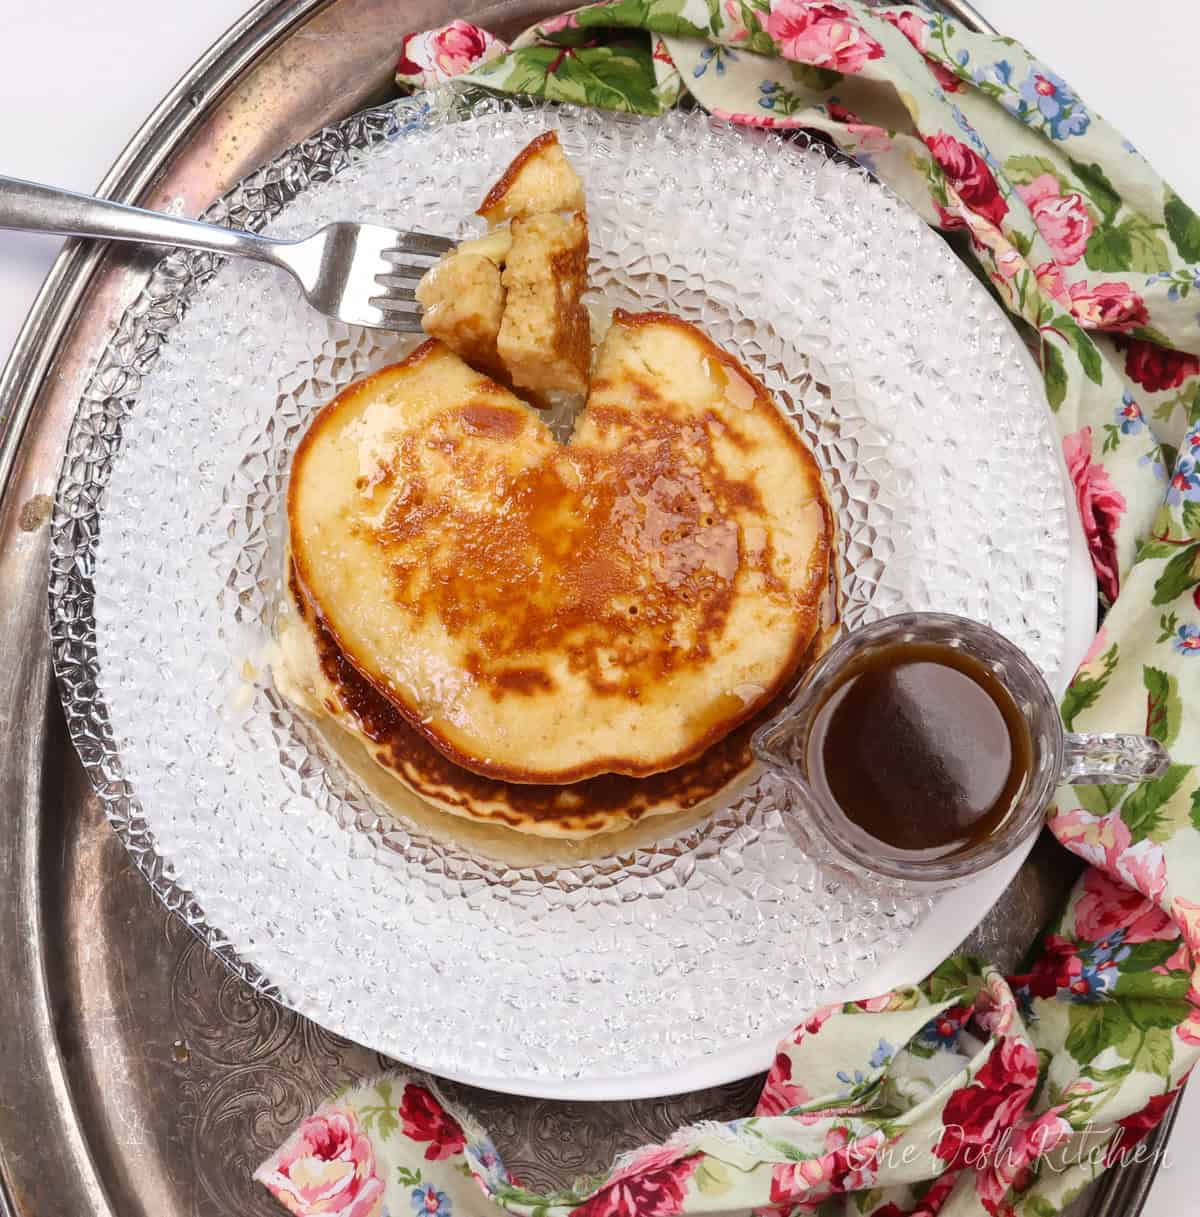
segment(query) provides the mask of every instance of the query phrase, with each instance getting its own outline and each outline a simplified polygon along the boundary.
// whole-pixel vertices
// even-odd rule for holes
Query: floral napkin
[[[740,124],[823,131],[944,231],[961,230],[994,292],[1035,342],[1108,617],[1061,705],[1069,729],[1145,732],[1167,744],[1176,760],[1164,776],[1135,788],[1085,786],[1062,789],[1048,823],[1062,844],[1091,863],[1026,975],[1005,978],[983,962],[954,957],[917,987],[811,1012],[781,1044],[754,1114],[733,1123],[682,1129],[665,1145],[631,1153],[606,1176],[557,1195],[532,1195],[507,1173],[489,1138],[463,1112],[452,1112],[426,1083],[397,1074],[329,1101],[256,1174],[293,1213],[357,1217],[473,1217],[505,1210],[534,1217],[654,1217],[706,1213],[1052,1217],[1101,1171],[1137,1153],[1137,1141],[1163,1117],[1200,1048],[1200,782],[1200,217],[1063,80],[1009,39],[981,35],[923,9],[796,0],[616,0],[553,17],[506,46],[464,21],[405,39],[397,79],[417,88],[456,77],[491,89],[656,115],[688,94],[707,111]]]

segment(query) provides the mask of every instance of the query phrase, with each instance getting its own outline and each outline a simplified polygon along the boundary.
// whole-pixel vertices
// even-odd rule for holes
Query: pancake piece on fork
[[[508,385],[523,390],[539,405],[545,404],[545,394],[559,392],[582,396],[586,391],[591,356],[590,319],[581,299],[587,288],[588,232],[582,183],[562,152],[555,132],[547,130],[523,149],[489,192],[477,213],[497,227],[481,238],[463,242],[427,273],[417,287],[417,297],[424,309],[423,328],[473,365]]]

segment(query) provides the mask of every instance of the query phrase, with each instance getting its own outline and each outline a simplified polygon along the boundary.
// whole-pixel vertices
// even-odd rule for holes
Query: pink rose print
[[[792,1081],[792,1060],[787,1054],[782,1052],[777,1054],[756,1107],[756,1116],[775,1116],[809,1101],[811,1097],[808,1091],[801,1085]]]
[[[935,78],[946,93],[955,93],[963,91],[965,87],[964,82],[953,72],[931,56],[925,56],[925,60],[932,71]]]
[[[1022,1191],[1030,1181],[1032,1164],[1041,1156],[1051,1151],[1072,1135],[1071,1125],[1054,1109],[1032,1120],[1028,1125],[1014,1129],[1012,1136],[994,1153],[987,1154],[975,1177],[976,1193],[988,1213],[1000,1214],[1006,1211],[1002,1206],[1005,1198],[1014,1187]]]
[[[1071,305],[1071,297],[1061,269],[1055,262],[1046,262],[1039,265],[1035,270],[1035,275],[1039,288],[1062,308],[1070,310]]]
[[[1159,901],[1166,887],[1166,862],[1162,847],[1149,839],[1144,839],[1121,853],[1117,860],[1116,870],[1119,877],[1151,901]]]
[[[886,9],[877,14],[900,31],[917,49],[923,52],[929,28],[929,21],[915,11],[897,11]]]
[[[1017,1006],[1010,986],[1002,977],[990,973],[985,985],[976,996],[973,1010],[970,1017],[989,1037],[1010,1035],[1018,1016]]]
[[[1116,812],[1104,817],[1096,817],[1081,808],[1058,813],[1051,822],[1052,831],[1065,846],[1095,866],[1110,869],[1115,868],[1117,856],[1132,843],[1128,828]]]
[[[1192,954],[1186,944],[1181,942],[1177,948],[1163,963],[1151,970],[1165,975],[1175,971],[1191,972],[1193,968],[1193,961]]]
[[[1024,259],[1013,246],[995,252],[995,259],[998,271],[1006,279],[1012,279],[1027,265]]]
[[[766,21],[766,32],[778,44],[781,54],[786,58],[848,74],[860,73],[868,60],[882,57],[884,52],[879,43],[867,34],[848,10],[837,4],[817,2],[813,0],[775,0]]]
[[[844,1128],[832,1128],[826,1134],[825,1154],[820,1157],[799,1162],[778,1164],[773,1167],[770,1189],[770,1199],[774,1204],[793,1203],[815,1205],[832,1195],[870,1188],[874,1184],[879,1168],[879,1156],[888,1139],[880,1130],[853,1139]]]
[[[809,1016],[796,1030],[793,1042],[799,1044],[805,1034],[814,1035],[818,1033],[823,1025],[835,1014],[840,1012],[841,1007],[837,1005],[828,1005],[817,1008]]]
[[[1029,973],[1011,976],[1008,980],[1014,991],[1025,991],[1032,998],[1054,998],[1061,989],[1079,991],[1084,968],[1077,944],[1057,934],[1048,934],[1042,943],[1042,952]],[[1091,990],[1084,984],[1085,991]]]
[[[1175,1028],[1175,1033],[1182,1043],[1191,1047],[1200,1047],[1200,1008],[1193,1006],[1186,1020]]]
[[[1113,484],[1106,469],[1092,460],[1092,430],[1089,425],[1063,439],[1063,449],[1068,471],[1075,489],[1078,509],[1101,591],[1112,602],[1120,589],[1115,534],[1127,506],[1125,498]]]
[[[1028,263],[997,224],[978,212],[965,207],[961,215],[949,212],[934,200],[939,216],[939,226],[947,230],[967,228],[974,248],[980,252],[987,251],[994,263],[999,278],[993,278],[993,283],[1011,307],[1015,307],[1015,298],[1012,281],[1021,270],[1028,269]]]
[[[1170,912],[1175,922],[1181,926],[1185,941],[1194,953],[1200,954],[1200,905],[1180,897],[1175,897],[1171,903]],[[1200,993],[1195,1000],[1200,1001]]]
[[[825,104],[829,116],[836,121],[844,124],[846,135],[855,137],[854,142],[846,145],[849,149],[869,153],[887,151],[892,147],[892,141],[885,129],[875,125],[864,123],[858,115],[836,102],[830,101]]]
[[[995,225],[999,225],[1009,209],[988,166],[982,157],[965,143],[946,133],[941,132],[925,140],[937,164],[943,171],[950,185],[966,207],[985,218]]]
[[[1039,230],[1049,245],[1057,262],[1064,266],[1073,265],[1082,257],[1094,227],[1094,222],[1081,195],[1075,193],[1061,194],[1058,180],[1050,174],[1042,174],[1027,185],[1017,185],[1017,191],[1030,210]]]
[[[1002,1131],[1012,1126],[1028,1104],[1036,1085],[1038,1069],[1037,1056],[1029,1045],[1018,1039],[1002,1039],[997,1042],[971,1085],[961,1088],[950,1096],[943,1113],[943,1130],[934,1152],[952,1168],[977,1165],[986,1147],[993,1145]]]
[[[797,117],[773,117],[726,110],[720,107],[712,106],[711,111],[712,115],[721,120],[756,128],[782,129],[799,127],[804,125],[804,120]]]
[[[941,1176],[923,1195],[916,1208],[902,1207],[894,1202],[871,1210],[870,1217],[936,1217],[941,1211],[946,1200],[954,1189],[959,1177],[957,1173],[946,1173]],[[761,1213],[770,1217],[791,1217],[798,1212],[790,1206],[768,1210],[756,1210],[756,1217]]]
[[[430,1091],[424,1087],[409,1082],[405,1087],[398,1111],[403,1134],[417,1143],[428,1143],[424,1156],[429,1161],[443,1160],[461,1152],[465,1146],[465,1136],[458,1122],[445,1111]]]
[[[904,1008],[908,1001],[905,992],[900,990],[865,999],[857,999],[851,1004],[864,1011],[870,1013],[888,1012]]]
[[[309,1117],[257,1177],[288,1210],[299,1217],[377,1217],[383,1206],[384,1182],[376,1175],[373,1148],[351,1111],[335,1109]]]
[[[1094,638],[1081,662],[1081,666],[1086,667],[1095,662],[1108,649],[1107,630],[1102,626]]]
[[[1088,1078],[1078,1078],[1071,1082],[1062,1093],[1063,1104],[1075,1103],[1089,1099],[1098,1089],[1097,1084]]]
[[[879,12],[879,16],[894,26],[921,52],[940,86],[947,92],[961,92],[964,87],[962,80],[954,73],[934,58],[924,54],[925,42],[929,27],[928,21],[920,15],[911,11],[897,13],[886,9]]]
[[[742,20],[741,11],[735,0],[726,0],[724,5],[729,24],[726,34],[730,42],[736,42],[744,40],[750,35]]]
[[[462,20],[456,20],[441,28],[408,35],[404,38],[396,68],[397,79],[402,83],[423,87],[429,87],[446,81],[502,53],[506,47],[489,32]]]
[[[1117,882],[1104,872],[1093,867],[1084,875],[1083,890],[1074,911],[1076,933],[1079,937],[1094,941],[1105,939],[1120,930],[1124,931],[1122,942],[1129,946],[1153,940],[1171,940],[1178,936],[1179,928],[1161,908],[1130,887]]]
[[[924,1195],[916,1208],[911,1211],[910,1217],[935,1217],[942,1212],[943,1206],[955,1188],[959,1177],[950,1171],[940,1177]]]
[[[679,1160],[680,1150],[661,1147],[649,1151],[618,1171],[586,1202],[572,1211],[572,1217],[673,1217],[682,1212],[688,1181],[701,1162],[702,1154]]]
[[[539,28],[543,36],[549,36],[567,29],[579,29],[578,12],[568,12],[552,16],[541,22]]]
[[[1184,927],[1185,936],[1195,947],[1200,947],[1200,904],[1193,902],[1182,897],[1176,897],[1171,903],[1171,913],[1174,919]]]
[[[432,40],[436,65],[446,76],[451,77],[469,69],[482,59],[492,39],[486,31],[461,20],[456,20],[438,32],[434,33]]]
[[[1091,289],[1085,280],[1070,285],[1071,311],[1082,327],[1122,332],[1147,324],[1149,319],[1144,302],[1126,282],[1101,282]]]

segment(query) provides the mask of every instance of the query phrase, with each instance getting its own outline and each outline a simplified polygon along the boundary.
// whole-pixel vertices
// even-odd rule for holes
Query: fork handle
[[[276,242],[249,233],[188,220],[0,175],[0,228],[184,247],[277,262]]]

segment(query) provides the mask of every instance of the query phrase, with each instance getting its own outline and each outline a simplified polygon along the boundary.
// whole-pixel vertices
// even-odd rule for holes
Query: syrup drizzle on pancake
[[[564,786],[505,782],[477,774],[453,763],[429,743],[351,664],[308,606],[297,585],[293,569],[289,581],[290,596],[313,639],[322,674],[329,683],[331,695],[323,707],[336,722],[353,733],[378,765],[431,805],[454,814],[527,832],[550,829],[554,835],[580,836],[606,832],[639,822],[643,817],[671,814],[697,807],[743,776],[753,763],[748,739],[757,725],[781,708],[785,693],[708,749],[702,756],[672,770],[644,778],[607,774]]]
[[[288,506],[299,583],[346,658],[448,760],[489,777],[531,783],[575,782],[604,773],[644,776],[681,765],[751,716],[785,684],[816,633],[833,529],[813,458],[761,386],[693,327],[665,314],[618,314],[600,353],[588,401],[568,444],[559,444],[535,412],[435,342],[345,392],[316,418],[295,459]]]

